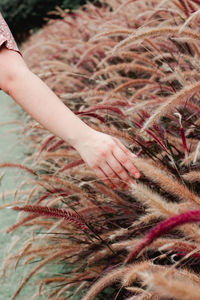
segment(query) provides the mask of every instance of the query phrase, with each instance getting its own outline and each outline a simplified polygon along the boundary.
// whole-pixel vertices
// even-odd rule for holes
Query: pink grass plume
[[[168,219],[163,221],[150,230],[144,237],[133,249],[129,254],[126,259],[124,263],[125,264],[129,263],[132,260],[138,255],[140,251],[150,244],[156,239],[167,232],[168,232],[175,227],[181,225],[186,224],[184,223],[200,222],[200,210],[195,210],[191,211],[188,211],[172,217]]]
[[[101,116],[95,113],[92,113],[83,111],[81,112],[73,112],[77,115],[89,116],[97,119],[98,119],[102,122],[105,123],[106,122],[104,118]]]
[[[24,165],[16,163],[10,163],[6,162],[4,163],[0,163],[0,168],[5,168],[3,167],[8,168],[6,167],[14,168],[18,168],[26,171],[31,174],[36,175],[38,174],[35,172],[35,171],[28,167]]]
[[[125,117],[125,115],[118,107],[114,107],[109,105],[99,105],[101,104],[94,106],[84,110],[85,111],[78,112],[74,112],[77,114],[84,113],[88,113],[98,110],[107,110],[112,111],[122,116],[123,117]]]
[[[60,173],[66,170],[74,167],[85,163],[84,160],[80,159],[79,160],[73,161],[69,163],[68,163],[61,168],[56,171],[55,174],[56,176],[59,172]]]
[[[46,139],[41,148],[39,152],[40,154],[47,146],[55,137],[55,135],[52,135]]]
[[[66,142],[63,140],[59,140],[57,141],[52,145],[49,147],[48,147],[47,151],[49,152],[54,150]]]
[[[78,214],[72,211],[67,210],[60,208],[54,208],[45,206],[31,205],[26,205],[22,207],[17,206],[9,207],[13,209],[13,210],[20,211],[24,211],[30,213],[32,213],[39,216],[43,216],[55,218],[63,218],[63,219],[76,225],[79,229],[83,230],[87,228],[86,224],[84,222]]]

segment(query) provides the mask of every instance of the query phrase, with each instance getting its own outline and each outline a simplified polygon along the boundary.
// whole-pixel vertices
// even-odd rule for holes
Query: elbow
[[[11,88],[13,80],[14,80],[14,75],[13,78],[10,74],[8,75],[4,73],[2,77],[1,75],[0,82],[0,86],[1,90],[3,90],[6,94],[10,95],[11,92]]]
[[[0,51],[0,71],[1,69],[0,76],[0,88],[6,93],[10,95],[12,93],[12,89],[17,85],[14,83],[20,82],[19,79],[25,76],[25,72],[27,72],[28,68],[20,54],[15,51],[9,50],[3,47]]]
[[[28,69],[29,68],[23,67],[18,70],[10,70],[10,73],[9,71],[4,73],[0,80],[0,86],[3,91],[7,94],[11,96],[16,88],[20,87],[21,84],[23,84],[23,82],[22,78],[26,78],[26,74]]]

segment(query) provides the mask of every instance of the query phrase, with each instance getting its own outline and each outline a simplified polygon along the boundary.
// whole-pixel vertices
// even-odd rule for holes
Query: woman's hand
[[[139,172],[130,160],[131,156],[136,158],[136,155],[131,152],[123,145],[119,139],[92,129],[91,133],[86,139],[79,142],[75,147],[80,154],[82,158],[95,172],[98,177],[107,185],[114,189],[116,189],[120,187],[128,189],[130,184],[134,182],[128,173],[128,172],[136,178],[141,177]]]

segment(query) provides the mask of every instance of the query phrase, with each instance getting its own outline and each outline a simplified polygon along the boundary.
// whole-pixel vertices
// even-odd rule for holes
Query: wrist
[[[75,128],[73,128],[70,132],[70,136],[66,139],[67,143],[68,141],[78,152],[82,144],[86,142],[91,137],[92,133],[94,130],[89,126],[77,117],[78,119],[78,124],[76,124]]]

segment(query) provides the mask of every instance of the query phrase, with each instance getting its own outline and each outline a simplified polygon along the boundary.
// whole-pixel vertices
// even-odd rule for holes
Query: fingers
[[[140,173],[131,160],[130,157],[138,157],[127,149],[117,138],[113,138],[114,143],[112,143],[108,149],[101,153],[101,159],[96,160],[96,165],[92,166],[97,176],[107,185],[112,189],[116,189],[119,187],[128,189],[134,182],[130,175],[130,173],[133,177],[138,178],[140,177]]]
[[[107,185],[111,188],[116,189],[116,187],[112,182],[107,176],[108,175],[104,174],[103,170],[100,168],[98,167],[94,169],[95,172],[98,177]]]
[[[116,180],[118,185],[122,186],[123,189],[125,187],[128,188],[129,184],[133,183],[134,185],[134,181],[132,179],[123,167],[115,157],[111,154],[108,158],[107,161],[110,166],[112,170],[114,170],[115,177],[117,176]]]
[[[133,177],[138,178],[140,177],[140,174],[138,170],[131,161],[128,156],[132,155],[132,156],[136,157],[136,155],[132,153],[117,139],[115,139],[116,142],[119,147],[115,147],[113,150],[113,154],[118,161],[123,165],[123,167],[127,169]]]
[[[103,169],[104,174],[106,174],[109,179],[112,183],[112,184],[116,186],[116,188],[119,187],[124,188],[126,185],[124,179],[123,181],[123,177],[122,175],[122,179],[119,177],[117,173],[114,172],[116,172],[115,168],[110,168],[113,166],[110,166],[107,162],[103,162],[105,163],[101,166],[102,171]],[[123,169],[121,166],[120,168],[120,172],[122,168]]]

